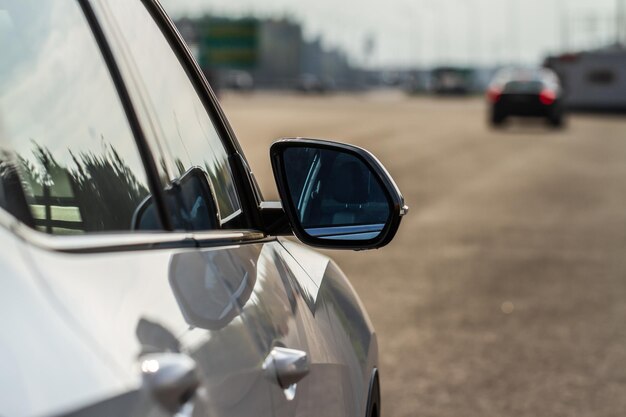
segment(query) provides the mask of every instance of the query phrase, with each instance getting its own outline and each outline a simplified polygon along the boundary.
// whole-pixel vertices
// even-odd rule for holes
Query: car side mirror
[[[391,241],[397,232],[401,219],[408,211],[398,187],[380,162],[370,152],[351,145],[315,139],[282,139],[273,144],[270,151],[272,165],[283,208],[297,237],[305,244],[323,248],[364,250],[383,247]]]

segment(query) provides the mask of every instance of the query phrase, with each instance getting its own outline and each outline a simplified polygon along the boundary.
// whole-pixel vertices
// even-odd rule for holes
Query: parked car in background
[[[391,242],[407,209],[400,192],[381,164],[368,152],[346,144],[310,139],[284,139],[273,144],[270,154],[281,202],[264,201],[239,145],[204,76],[157,0],[25,0],[0,3],[0,241],[4,250],[0,251],[0,415],[9,417],[44,416],[379,416],[380,407],[377,336],[363,307],[345,275],[329,258],[282,236],[296,235],[302,243],[321,248],[362,250],[379,248]]]
[[[301,74],[298,78],[296,87],[299,92],[306,93],[313,93],[322,94],[334,90],[334,83],[330,80],[324,80],[314,74],[306,73],[305,74]]]
[[[474,84],[474,72],[471,68],[455,67],[439,67],[433,69],[431,75],[432,88],[434,93],[438,95],[467,95],[472,93]]]
[[[252,76],[249,72],[241,70],[231,70],[226,73],[225,87],[229,89],[247,92],[253,91],[254,87],[254,80]]]
[[[432,79],[430,71],[412,71],[406,75],[406,77],[403,81],[402,87],[405,92],[410,95],[418,95],[430,93],[432,90]]]
[[[554,127],[561,127],[564,122],[563,90],[555,73],[548,69],[513,68],[501,70],[494,78],[487,90],[487,96],[490,106],[489,122],[494,126],[501,126],[509,116],[528,117],[543,117]]]

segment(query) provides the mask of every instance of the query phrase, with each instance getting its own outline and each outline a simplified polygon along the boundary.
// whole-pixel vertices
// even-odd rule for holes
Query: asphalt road
[[[317,97],[259,94],[247,96],[225,95],[222,102],[268,198],[276,195],[268,159],[269,144],[276,138],[292,136],[331,138],[363,146],[375,153],[394,177],[412,209],[391,246],[370,253],[336,252],[331,253],[350,277],[368,309],[379,334],[384,416],[626,416],[626,117],[572,116],[565,131],[554,131],[539,124],[516,124],[501,131],[488,130],[483,100],[410,98],[393,92],[364,95]]]

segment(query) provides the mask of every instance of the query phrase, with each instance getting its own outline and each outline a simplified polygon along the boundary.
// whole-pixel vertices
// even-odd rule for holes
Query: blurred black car
[[[546,69],[507,69],[501,71],[497,74],[487,90],[487,97],[490,104],[490,123],[494,126],[501,126],[509,116],[530,117],[545,117],[553,127],[562,127],[564,122],[563,91],[557,76],[553,71]]]

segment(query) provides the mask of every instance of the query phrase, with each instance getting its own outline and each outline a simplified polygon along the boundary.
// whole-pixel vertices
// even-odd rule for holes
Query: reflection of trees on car
[[[83,152],[76,154],[69,150],[74,166],[69,167],[59,163],[48,148],[34,143],[31,158],[21,155],[16,156],[18,168],[26,193],[26,197],[35,225],[40,229],[52,234],[65,234],[92,231],[117,230],[128,230],[135,209],[149,193],[146,187],[138,181],[135,175],[113,146],[109,144],[105,145],[103,153]]]

